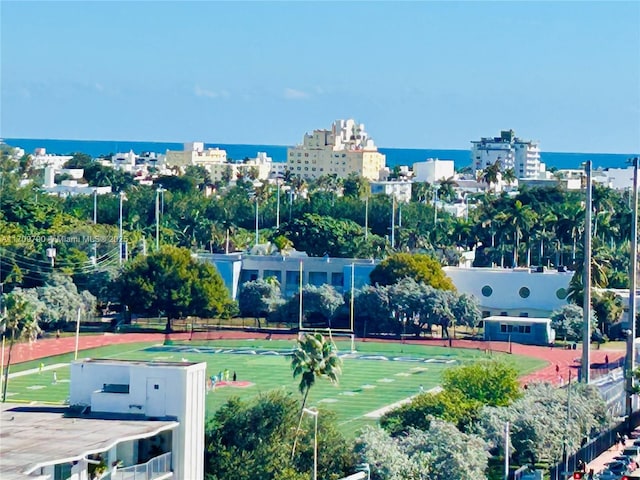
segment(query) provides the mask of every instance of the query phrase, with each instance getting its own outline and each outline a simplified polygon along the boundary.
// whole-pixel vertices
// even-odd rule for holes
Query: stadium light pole
[[[590,316],[591,310],[591,224],[592,195],[591,161],[589,160],[585,163],[586,179],[586,195],[585,218],[584,249],[583,284],[584,291],[583,312],[583,335],[582,358],[581,379],[583,383],[588,384],[590,380],[590,350],[591,328],[591,320]]]
[[[628,425],[631,426],[631,417],[633,410],[633,393],[634,383],[633,372],[635,368],[635,344],[636,330],[635,326],[637,305],[636,298],[637,254],[637,244],[638,222],[637,216],[638,202],[638,156],[630,160],[633,165],[633,187],[631,209],[632,218],[631,233],[629,285],[629,298],[628,329],[626,359],[625,358],[626,370],[625,374],[626,378],[626,412]]]
[[[351,266],[351,280],[350,313],[351,334],[355,333],[354,332],[354,297],[355,275],[355,265],[352,261]]]

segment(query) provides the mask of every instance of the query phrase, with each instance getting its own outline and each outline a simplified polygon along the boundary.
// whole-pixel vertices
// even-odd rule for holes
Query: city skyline
[[[513,129],[520,138],[539,142],[543,151],[633,154],[640,151],[640,3],[636,2],[243,2],[112,2],[4,1],[0,2],[2,47],[0,137],[186,142],[199,139],[208,143],[290,145],[300,143],[305,132],[328,128],[338,118],[353,118],[364,125],[378,147],[468,149],[472,140],[499,135],[501,130]]]

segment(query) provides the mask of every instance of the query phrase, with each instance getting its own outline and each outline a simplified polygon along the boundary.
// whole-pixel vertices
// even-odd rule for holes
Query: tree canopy
[[[390,285],[396,283],[402,279],[408,277],[413,279],[417,282],[421,282],[438,289],[449,290],[455,290],[453,283],[445,274],[440,263],[431,256],[424,254],[396,253],[386,258],[379,263],[370,274],[371,283],[374,285]]]
[[[298,433],[300,440],[296,456],[291,463],[290,453],[299,407],[296,398],[280,390],[265,393],[247,401],[234,397],[229,400],[217,410],[205,427],[205,467],[208,480],[254,480],[307,480],[313,467],[313,452],[314,430],[313,419],[307,418]],[[334,479],[346,476],[355,462],[349,445],[337,429],[334,415],[330,411],[321,410],[318,416],[318,478]]]
[[[214,316],[226,314],[232,306],[226,287],[214,266],[208,263],[194,260],[188,250],[170,246],[166,246],[147,256],[140,255],[126,266],[119,279],[122,301],[135,313],[163,314],[167,316],[169,329],[171,320],[191,315],[202,316]]]

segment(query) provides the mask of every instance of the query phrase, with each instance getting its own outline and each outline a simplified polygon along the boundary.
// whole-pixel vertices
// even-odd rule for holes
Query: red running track
[[[452,346],[458,348],[507,352],[511,349],[511,353],[538,358],[550,362],[547,366],[531,374],[524,376],[521,380],[523,384],[542,381],[560,384],[568,381],[570,372],[572,379],[576,379],[582,351],[579,347],[575,350],[525,345],[502,342],[490,342],[471,340],[452,340]],[[79,337],[79,351],[118,343],[162,342],[166,339],[178,340],[201,339],[213,340],[222,339],[246,339],[269,336],[263,333],[240,331],[216,331],[207,333],[196,333],[193,337],[188,333],[178,333],[167,335],[160,333],[139,333],[88,335]],[[73,352],[75,348],[75,337],[68,337],[40,339],[31,343],[22,343],[14,345],[12,356],[12,364]],[[604,349],[593,349],[591,353],[592,376],[606,373],[605,357],[608,356],[611,367],[624,358],[624,352]],[[421,339],[419,340],[406,340],[406,343],[432,345],[449,346],[447,339]],[[296,335],[286,334],[271,334],[270,339],[293,339]],[[4,363],[9,360],[6,345]],[[378,340],[368,339],[370,343]]]

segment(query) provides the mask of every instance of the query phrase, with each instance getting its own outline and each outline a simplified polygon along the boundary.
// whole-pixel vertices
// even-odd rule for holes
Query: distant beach
[[[96,157],[104,155],[133,151],[137,153],[149,152],[164,153],[168,150],[183,150],[183,143],[163,142],[80,140],[7,138],[3,141],[10,146],[23,148],[27,153],[32,153],[37,148],[45,148],[47,153],[64,155],[76,152],[81,152]],[[581,168],[586,160],[591,160],[594,168],[623,168],[627,166],[628,159],[639,154],[577,153],[553,152],[541,152],[541,160],[548,168],[569,169]],[[453,160],[456,168],[462,168],[471,164],[470,150],[444,149],[411,149],[379,147],[379,151],[386,155],[387,166],[392,168],[398,165],[410,165],[431,158]],[[219,148],[225,150],[229,158],[236,160],[256,157],[257,152],[266,152],[275,162],[286,162],[287,146],[273,145],[212,144],[207,142],[204,148]]]

